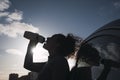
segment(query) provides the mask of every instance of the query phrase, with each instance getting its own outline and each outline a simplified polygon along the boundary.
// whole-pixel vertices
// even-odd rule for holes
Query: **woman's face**
[[[43,47],[49,51],[50,50],[54,50],[57,46],[58,45],[57,38],[56,36],[51,36],[53,37],[48,37],[46,42],[45,42]]]

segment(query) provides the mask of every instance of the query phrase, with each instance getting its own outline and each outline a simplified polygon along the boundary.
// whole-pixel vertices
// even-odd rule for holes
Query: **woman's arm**
[[[104,68],[102,72],[98,78],[97,80],[107,80],[107,77],[111,69],[112,65],[110,65],[114,62],[113,61],[108,59],[104,59],[100,62],[104,65]]]
[[[37,41],[33,41],[31,39],[28,45],[26,56],[25,55],[24,68],[25,68],[32,71],[36,72],[40,72],[40,71],[44,65],[45,63],[46,62],[40,63],[33,63],[33,54],[32,49],[36,46],[38,42]]]

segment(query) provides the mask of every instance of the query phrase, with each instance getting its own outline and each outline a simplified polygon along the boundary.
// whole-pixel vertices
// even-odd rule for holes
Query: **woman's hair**
[[[65,36],[62,34],[56,34],[52,36],[56,37],[56,43],[57,41],[60,45],[58,49],[58,50],[60,53],[61,54],[64,56],[67,56],[72,53],[75,52],[76,48],[76,42],[79,41],[75,38],[76,37],[71,34],[67,34],[69,35]]]

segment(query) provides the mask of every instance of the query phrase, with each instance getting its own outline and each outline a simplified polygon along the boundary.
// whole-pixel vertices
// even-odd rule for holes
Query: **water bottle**
[[[34,33],[29,31],[25,31],[24,36],[26,38],[32,40],[36,40],[37,38],[37,41],[41,43],[45,42],[45,38],[37,33]]]

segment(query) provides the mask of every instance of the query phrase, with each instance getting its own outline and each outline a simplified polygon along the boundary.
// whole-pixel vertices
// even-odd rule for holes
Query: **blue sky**
[[[27,74],[28,71],[23,68],[24,57],[26,52],[28,41],[27,39],[23,38],[23,35],[24,31],[28,30],[33,32],[37,32],[45,37],[50,36],[56,33],[64,33],[62,34],[72,33],[83,38],[84,39],[87,37],[97,29],[111,21],[115,20],[120,18],[120,1],[118,0],[23,0],[0,0],[0,46],[1,44],[0,48],[0,63],[3,65],[0,65],[0,76],[1,74],[0,80],[6,80],[7,77],[8,79],[8,74],[13,72],[21,74]]]

